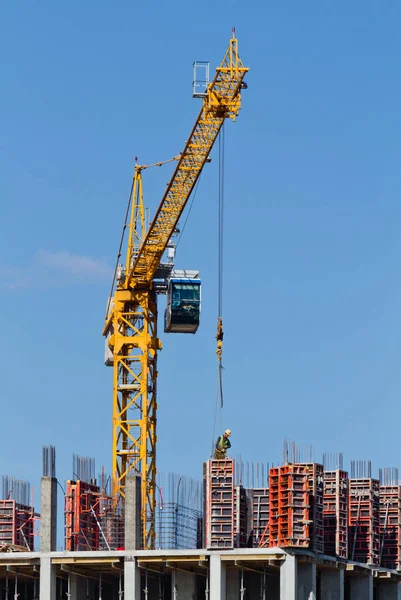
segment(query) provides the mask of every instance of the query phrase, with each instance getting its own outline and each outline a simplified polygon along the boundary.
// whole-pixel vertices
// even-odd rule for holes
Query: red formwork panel
[[[34,508],[20,504],[13,500],[0,500],[0,545],[10,545],[23,547],[29,550],[34,550]]]
[[[231,459],[217,460],[211,459],[204,464],[205,513],[205,536],[206,548],[211,549],[218,549],[216,548],[229,549],[234,548],[234,461]]]
[[[380,514],[379,491],[380,484],[378,480],[369,478],[359,478],[357,479],[349,479],[349,512],[348,516],[349,530],[349,537],[348,541],[349,551],[349,559],[354,561],[377,566],[380,564]]]
[[[389,569],[401,570],[401,488],[398,484],[391,486],[380,486],[380,551],[381,559],[380,566]]]
[[[336,556],[344,559],[348,559],[348,491],[349,487],[348,478],[348,473],[342,470],[324,471],[324,553],[331,556]]]
[[[100,487],[80,480],[76,481],[68,480],[65,499],[65,546],[66,550],[74,551],[83,550],[98,550],[100,533],[97,521],[99,515],[98,502],[100,494]]]

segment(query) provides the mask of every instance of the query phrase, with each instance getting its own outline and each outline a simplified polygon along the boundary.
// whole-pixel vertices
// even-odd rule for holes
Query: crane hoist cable
[[[225,155],[225,146],[224,123],[219,134],[219,165],[218,198],[218,307],[217,330],[216,336],[217,346],[216,352],[218,359],[218,374],[220,403],[220,407],[223,408],[223,382],[222,375],[223,367],[222,362],[223,340],[224,335],[223,328],[223,264],[224,248],[223,244],[224,240],[224,177]]]
[[[223,339],[224,335],[223,328],[223,270],[224,214],[224,152],[225,148],[224,127],[224,123],[219,134],[219,149],[218,172],[218,269],[218,297],[217,308],[218,312],[216,340],[217,341],[218,373],[217,380],[216,401],[213,428],[211,457],[213,456],[216,431],[217,412],[219,417],[221,432],[223,429],[223,367],[222,361]]]

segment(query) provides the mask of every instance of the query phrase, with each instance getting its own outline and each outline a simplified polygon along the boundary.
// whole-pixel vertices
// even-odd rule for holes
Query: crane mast
[[[125,480],[128,475],[139,475],[141,480],[142,544],[147,550],[155,547],[156,476],[157,353],[162,347],[157,330],[157,295],[153,282],[167,246],[226,117],[235,120],[241,106],[241,91],[244,76],[248,70],[242,63],[238,54],[238,42],[233,33],[225,56],[212,81],[208,86],[203,101],[203,106],[182,152],[177,158],[177,165],[150,226],[146,232],[142,187],[142,171],[148,167],[136,165],[131,192],[128,240],[125,267],[117,268],[116,283],[113,297],[109,302],[103,334],[106,338],[106,364],[113,366],[112,480],[114,496],[124,495]]]

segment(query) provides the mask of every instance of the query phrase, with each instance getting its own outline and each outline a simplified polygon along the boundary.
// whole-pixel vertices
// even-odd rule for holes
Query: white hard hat
[[[229,436],[231,435],[231,430],[229,429],[228,428],[225,432],[226,435]]]

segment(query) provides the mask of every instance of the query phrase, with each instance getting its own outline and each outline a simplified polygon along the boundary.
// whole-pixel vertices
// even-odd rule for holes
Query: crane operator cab
[[[182,277],[171,277],[168,282],[167,295],[167,307],[165,313],[165,332],[170,333],[196,333],[200,323],[201,301],[201,280],[198,278]]]

